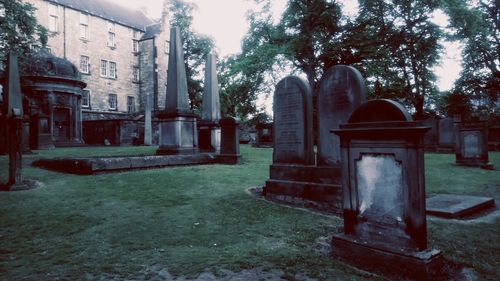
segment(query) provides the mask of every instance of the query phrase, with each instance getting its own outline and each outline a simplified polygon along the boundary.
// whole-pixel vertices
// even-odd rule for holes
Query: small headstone
[[[431,197],[426,200],[426,208],[427,214],[447,218],[457,218],[470,215],[495,206],[494,198],[464,195],[444,194],[440,194],[435,196]]]
[[[360,73],[354,67],[343,65],[336,65],[328,70],[323,76],[320,83],[320,88],[318,96],[318,153],[317,157],[318,165],[324,165],[331,166],[340,164],[340,138],[329,132],[333,129],[338,129],[340,124],[346,123],[349,117],[354,110],[366,100],[366,88],[364,80]]]
[[[239,124],[238,120],[232,117],[225,117],[220,120],[221,132],[221,144],[220,155],[218,155],[218,162],[228,164],[235,164],[239,163],[241,159],[239,143],[239,130],[238,126]]]
[[[457,145],[455,153],[456,157],[456,163],[460,165],[471,166],[478,166],[487,169],[494,169],[493,165],[489,162],[488,147],[488,126],[486,122],[462,122],[460,123],[456,123],[457,133]]]
[[[288,76],[283,79],[277,84],[274,95],[273,111],[274,113],[274,142],[273,163],[284,163],[310,165],[314,164],[313,146],[311,90],[307,82],[298,77],[292,76]]]
[[[455,147],[455,129],[454,122],[453,118],[452,118],[446,117],[448,118],[441,119],[438,124],[438,142],[439,148],[440,150],[453,152]]]

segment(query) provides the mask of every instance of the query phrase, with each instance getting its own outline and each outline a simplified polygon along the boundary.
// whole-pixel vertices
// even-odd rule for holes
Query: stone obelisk
[[[6,115],[8,128],[7,131],[7,142],[9,158],[9,177],[7,187],[11,189],[18,185],[22,185],[23,180],[22,175],[22,152],[21,148],[22,140],[22,121],[23,113],[21,88],[17,55],[11,52],[10,51],[6,68],[8,72],[6,89],[7,89],[5,102],[7,106],[5,111]]]
[[[200,150],[207,151],[213,151],[220,152],[220,137],[221,131],[219,123],[221,117],[220,108],[220,101],[216,68],[216,58],[214,54],[210,53],[207,56],[205,71],[205,81],[202,108],[202,119],[198,125],[199,129],[199,140]]]
[[[169,56],[167,76],[167,86],[165,108],[158,113],[160,134],[159,139],[159,148],[155,153],[161,155],[191,154],[199,152],[196,120],[196,116],[189,107],[187,85],[187,80],[180,31],[178,27],[171,27],[169,48],[170,50]]]

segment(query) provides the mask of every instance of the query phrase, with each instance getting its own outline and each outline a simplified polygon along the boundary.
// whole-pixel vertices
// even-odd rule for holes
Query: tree
[[[456,83],[453,91],[455,95],[466,95],[472,102],[472,106],[476,115],[493,115],[498,114],[498,100],[500,93],[500,11],[497,1],[490,0],[485,1],[445,0],[444,7],[447,13],[450,17],[450,27],[454,32],[449,36],[453,39],[463,40],[465,46],[462,52],[463,62],[462,61],[463,70],[460,77]]]
[[[203,75],[200,75],[206,60],[207,55],[214,49],[214,43],[212,39],[206,36],[199,34],[193,30],[192,25],[193,17],[192,15],[193,11],[197,7],[192,3],[188,3],[182,0],[171,0],[170,5],[170,11],[172,15],[172,25],[179,27],[183,43],[184,56],[184,60],[186,71],[188,87],[188,91],[191,109],[198,109],[201,107],[203,88]]]
[[[7,55],[10,50],[15,50],[18,54],[20,66],[26,64],[28,57],[32,50],[46,45],[47,41],[47,32],[45,28],[38,24],[34,15],[35,7],[29,3],[13,0],[5,0],[0,3],[0,63],[5,64],[7,59]]]

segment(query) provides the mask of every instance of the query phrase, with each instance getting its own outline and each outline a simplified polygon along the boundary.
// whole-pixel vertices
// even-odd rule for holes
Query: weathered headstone
[[[456,164],[467,166],[476,166],[488,169],[493,169],[493,165],[489,162],[488,147],[488,127],[486,122],[462,122],[457,124],[457,135],[456,160]]]
[[[239,129],[238,127],[239,123],[237,119],[230,117],[225,117],[220,120],[221,132],[221,144],[220,155],[218,155],[218,163],[232,164],[236,164],[240,162],[241,158],[239,144]]]
[[[187,85],[187,81],[182,44],[180,36],[180,29],[177,27],[172,27],[170,37],[168,70],[167,77],[167,88],[165,105],[165,109],[158,114],[160,132],[159,143],[160,145],[156,153],[161,155],[190,154],[199,152],[196,120],[196,116],[189,107]]]
[[[216,70],[216,58],[214,54],[208,54],[205,69],[205,82],[203,95],[202,114],[202,119],[199,125],[199,144],[201,150],[214,151],[220,151],[220,135],[221,133],[219,124],[220,116],[220,100],[218,86],[218,82]]]
[[[313,146],[312,110],[311,92],[308,83],[297,77],[289,76],[280,81],[277,85],[274,96],[274,142],[273,163],[270,167],[270,177],[262,191],[267,198],[307,206],[314,206],[325,211],[337,213],[341,211],[341,201],[340,168],[327,166],[319,167],[315,165]]]
[[[147,92],[146,96],[145,111],[144,132],[144,145],[152,145],[152,120],[151,116],[152,112],[152,107],[151,94]]]
[[[260,147],[272,147],[273,145],[273,123],[259,123],[256,125],[256,129],[253,146]]]
[[[453,118],[448,117],[440,120],[438,126],[439,127],[438,134],[438,151],[447,152],[448,152],[452,153],[455,149],[455,128],[456,130],[454,123],[455,123]]]
[[[308,83],[297,77],[293,76],[288,76],[280,81],[277,85],[275,90],[273,103],[274,123],[274,140],[273,163],[301,164],[306,165],[314,164],[312,124],[312,112],[311,91]]]
[[[422,125],[423,126],[430,127],[430,130],[425,134],[424,139],[425,150],[428,151],[436,151],[436,150],[438,143],[438,127],[439,121],[440,120],[435,117],[431,117],[421,121]]]
[[[323,76],[320,83],[320,88],[317,101],[318,107],[317,117],[318,123],[318,147],[317,161],[320,166],[324,165],[331,166],[340,164],[340,141],[339,137],[330,133],[330,130],[338,128],[340,124],[344,124],[354,110],[366,100],[366,89],[365,82],[359,71],[353,67],[344,65],[336,65],[329,69]]]
[[[341,125],[339,129],[332,131],[340,136],[342,153],[344,228],[344,234],[332,236],[332,251],[335,256],[357,266],[392,277],[399,277],[423,280],[432,280],[432,276],[442,267],[442,258],[440,251],[428,249],[427,240],[423,140],[423,136],[429,128],[421,126],[419,122],[413,122],[409,113],[398,103],[388,100],[371,100],[362,105],[352,113],[347,124]]]

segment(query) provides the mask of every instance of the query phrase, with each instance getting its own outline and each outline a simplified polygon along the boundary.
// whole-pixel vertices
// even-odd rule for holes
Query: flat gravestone
[[[495,203],[493,198],[487,197],[483,197],[464,195],[440,194],[427,199],[426,200],[426,210],[427,214],[447,218],[456,218],[465,216],[473,214],[485,209],[489,208],[494,207]]]
[[[306,165],[314,164],[312,124],[312,112],[311,91],[308,83],[296,76],[288,76],[283,79],[277,84],[274,95],[273,112],[274,110],[274,140],[273,163],[301,164]]]
[[[340,151],[340,138],[329,131],[334,129],[338,129],[340,124],[346,123],[351,113],[365,101],[366,97],[366,88],[364,80],[359,71],[350,66],[338,65],[329,69],[323,76],[320,83],[320,88],[318,98],[318,165],[325,165],[330,166],[335,165],[339,165],[341,160]]]

